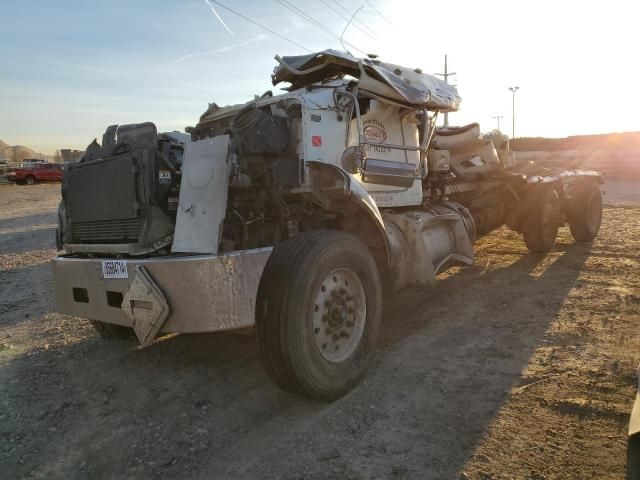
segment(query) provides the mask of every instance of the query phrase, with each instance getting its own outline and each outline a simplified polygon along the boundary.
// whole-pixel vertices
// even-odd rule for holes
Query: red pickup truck
[[[59,164],[38,163],[40,164],[27,165],[11,169],[6,174],[7,180],[20,184],[25,184],[32,185],[40,181],[61,181],[63,174],[63,166]]]

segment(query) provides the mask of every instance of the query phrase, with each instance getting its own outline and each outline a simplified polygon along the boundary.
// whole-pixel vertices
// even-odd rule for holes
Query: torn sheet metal
[[[455,87],[431,75],[424,74],[420,69],[413,69],[379,61],[375,58],[360,59],[349,54],[333,50],[325,51],[302,56],[276,57],[280,65],[275,68],[272,77],[272,83],[290,82],[293,90],[317,82],[336,78],[342,75],[349,75],[359,79],[359,88],[379,96],[400,102],[407,105],[424,107],[428,109],[449,112],[458,110],[461,100]]]

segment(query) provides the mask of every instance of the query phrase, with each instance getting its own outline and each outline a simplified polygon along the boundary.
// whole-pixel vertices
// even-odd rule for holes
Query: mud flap
[[[143,266],[137,266],[134,278],[128,290],[123,299],[122,308],[132,322],[135,333],[141,345],[146,346],[150,345],[169,315],[170,310],[168,304],[164,295]]]

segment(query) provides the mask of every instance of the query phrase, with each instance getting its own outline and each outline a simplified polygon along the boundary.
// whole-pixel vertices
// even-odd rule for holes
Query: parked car
[[[10,181],[19,184],[26,184],[31,185],[41,181],[61,181],[63,174],[63,167],[61,164],[33,163],[10,169],[6,174],[6,178]]]

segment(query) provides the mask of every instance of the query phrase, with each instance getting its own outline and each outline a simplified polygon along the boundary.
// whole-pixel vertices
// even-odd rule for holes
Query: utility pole
[[[495,115],[497,116],[493,116],[492,118],[497,120],[497,129],[500,130],[500,120],[505,117],[501,116],[503,115]]]
[[[448,67],[447,56],[445,53],[444,64],[444,73],[437,73],[434,75],[441,76],[442,76],[446,84],[448,81],[449,76],[456,75],[456,72],[448,72]],[[444,112],[444,125],[445,127],[449,125],[448,120],[448,112]]]
[[[515,138],[515,95],[517,91],[518,91],[520,87],[518,86],[512,86],[514,87],[509,87],[509,89],[512,93],[512,138]]]

